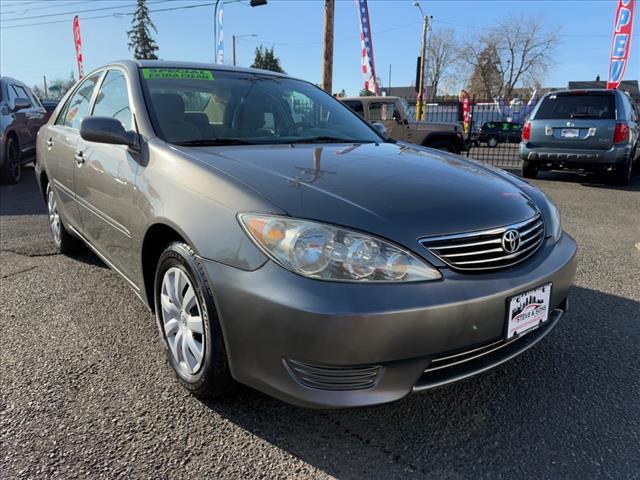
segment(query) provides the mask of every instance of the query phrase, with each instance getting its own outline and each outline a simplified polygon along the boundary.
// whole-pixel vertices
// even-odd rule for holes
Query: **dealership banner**
[[[83,58],[81,48],[81,42],[79,22],[79,17],[76,15],[73,20],[73,29],[74,43],[78,68],[79,75],[79,79],[83,79]]]
[[[608,90],[617,88],[623,79],[625,73],[629,58],[633,29],[633,25],[635,0],[618,0],[616,11],[613,36],[610,57],[610,64],[607,86]]]
[[[364,77],[364,89],[378,95],[379,93],[375,68],[371,28],[367,0],[355,0],[359,15],[360,23],[361,55],[361,64]]]
[[[221,2],[218,13],[218,18],[214,20],[217,22],[217,30],[216,63],[219,64],[224,64],[224,44],[223,21],[224,15],[223,8],[224,2]]]
[[[459,101],[462,107],[462,115],[464,132],[468,135],[470,131],[471,119],[471,112],[470,97],[469,93],[465,90],[461,90],[459,97]]]

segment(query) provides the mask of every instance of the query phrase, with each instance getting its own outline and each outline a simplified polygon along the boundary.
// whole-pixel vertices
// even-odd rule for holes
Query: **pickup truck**
[[[342,102],[370,123],[379,123],[385,126],[387,136],[398,141],[404,141],[458,154],[467,149],[462,126],[456,123],[419,122],[411,119],[408,113],[408,104],[403,98],[391,96],[363,96],[357,97],[341,98]]]

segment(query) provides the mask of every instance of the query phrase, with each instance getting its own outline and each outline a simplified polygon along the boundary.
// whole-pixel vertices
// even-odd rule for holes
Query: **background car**
[[[490,147],[495,147],[500,143],[519,143],[521,140],[521,136],[523,125],[518,123],[506,122],[486,122],[479,128],[475,137],[478,143],[484,143]]]
[[[0,77],[0,136],[2,140],[0,147],[0,183],[16,183],[21,179],[21,166],[34,160],[37,135],[38,131],[48,118],[46,111],[29,87],[17,80],[7,77]]]
[[[633,170],[638,167],[640,152],[640,111],[628,94],[618,90],[593,89],[589,90],[568,90],[551,92],[544,96],[525,125],[520,146],[520,154],[523,177],[534,178],[539,170],[564,169],[590,171],[606,171],[611,173],[611,177],[616,183],[624,185],[629,183]]]
[[[387,137],[457,154],[466,149],[466,144],[464,136],[464,131],[461,125],[457,123],[416,121],[409,113],[409,106],[404,98],[391,96],[363,96],[357,97],[341,98],[342,102],[363,118],[373,124],[382,124],[385,128]]]
[[[45,121],[48,120],[51,115],[59,103],[59,100],[53,99],[48,99],[44,98],[46,99],[40,99],[40,102],[45,109],[46,111]]]

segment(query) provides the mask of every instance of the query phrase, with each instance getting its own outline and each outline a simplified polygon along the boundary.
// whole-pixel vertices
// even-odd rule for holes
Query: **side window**
[[[394,102],[372,102],[369,106],[369,113],[371,121],[383,121],[392,120],[399,117],[399,112],[396,111]]]
[[[10,104],[13,104],[15,99],[18,97],[13,85],[7,85],[8,95],[8,99]]]
[[[132,129],[132,120],[131,111],[129,103],[127,83],[123,73],[117,70],[109,70],[101,86],[95,101],[92,116],[104,116],[118,119],[123,125],[126,131]]]
[[[364,117],[364,111],[362,102],[358,101],[352,101],[354,100],[350,101],[344,101],[344,104],[354,111],[356,113],[362,117]]]
[[[17,97],[24,98],[28,100],[32,101],[30,97],[26,91],[22,86],[17,85],[13,85],[13,90],[14,88]]]
[[[63,111],[56,120],[56,124],[70,127],[75,129],[79,129],[81,120],[87,115],[91,98],[97,83],[101,75],[101,71],[89,77],[83,81],[69,99]]]

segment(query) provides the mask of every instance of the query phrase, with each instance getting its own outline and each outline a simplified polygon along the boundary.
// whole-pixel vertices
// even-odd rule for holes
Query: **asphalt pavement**
[[[640,479],[640,176],[626,189],[603,185],[598,178],[568,173],[545,173],[535,182],[559,204],[565,228],[580,246],[577,282],[570,295],[570,310],[558,327],[534,348],[509,363],[469,380],[379,407],[336,411],[315,411],[296,408],[247,388],[217,404],[205,404],[187,394],[178,384],[164,358],[153,316],[121,279],[88,250],[71,257],[56,254],[50,238],[44,206],[29,167],[18,186],[0,186],[0,478],[298,478],[391,479],[395,478],[472,479]]]

